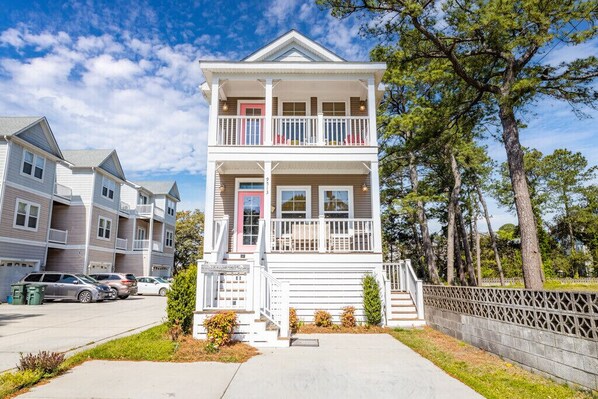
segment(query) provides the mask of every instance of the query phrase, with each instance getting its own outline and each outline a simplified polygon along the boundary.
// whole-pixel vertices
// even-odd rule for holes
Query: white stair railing
[[[215,263],[221,263],[224,259],[226,253],[228,249],[229,233],[229,216],[225,215],[223,219],[215,221],[214,228],[214,233],[215,241],[213,249],[213,257],[212,261]]]
[[[262,269],[260,272],[260,282],[261,292],[259,305],[261,314],[273,323],[280,328],[280,337],[289,337],[289,283],[278,280],[273,275]]]
[[[409,293],[415,305],[419,319],[424,320],[423,289],[423,284],[422,280],[418,279],[412,267],[410,260],[404,260],[397,263],[391,263],[383,264],[383,270],[390,284],[390,289],[393,291],[405,291]]]

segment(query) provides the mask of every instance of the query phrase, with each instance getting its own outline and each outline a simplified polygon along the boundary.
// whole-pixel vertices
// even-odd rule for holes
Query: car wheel
[[[168,291],[164,288],[162,288],[159,290],[159,294],[160,296],[164,296],[166,295],[166,291]]]
[[[111,299],[116,300],[118,296],[118,290],[115,288],[111,288],[111,292],[112,292],[110,300]]]
[[[128,298],[130,296],[128,295],[123,295],[119,296],[120,299],[124,299],[123,300]]]
[[[89,291],[86,290],[79,293],[78,298],[79,302],[84,303],[90,303],[92,300],[92,295],[90,291]]]

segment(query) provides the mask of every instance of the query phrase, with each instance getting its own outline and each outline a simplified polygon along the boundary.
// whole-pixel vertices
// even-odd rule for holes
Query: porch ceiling
[[[272,162],[272,175],[295,174],[329,174],[333,175],[340,174],[361,174],[365,175],[369,173],[369,170],[363,162],[352,162],[324,161],[312,162],[290,161],[282,161],[278,162]],[[252,161],[228,161],[222,163],[218,170],[219,173],[224,174],[247,175],[263,175],[263,163]]]
[[[273,90],[273,97],[293,98],[295,100],[309,99],[309,97],[330,97],[333,92],[335,98],[341,98],[353,96],[366,98],[367,94],[367,89],[365,85],[356,80],[338,81],[298,81],[282,80],[275,83]],[[265,97],[265,87],[257,81],[225,81],[222,87],[223,93],[228,97]]]

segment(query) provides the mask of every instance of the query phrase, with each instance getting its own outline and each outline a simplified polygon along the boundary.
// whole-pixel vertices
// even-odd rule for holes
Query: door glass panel
[[[251,117],[258,117],[262,115],[262,111],[261,108],[245,108],[245,115],[248,117],[245,121],[245,143],[248,145],[257,145],[261,144],[261,128],[262,120],[253,118]]]
[[[258,195],[248,195],[243,198],[243,216],[242,237],[243,245],[255,245],[257,242],[257,238],[259,229],[260,209],[260,203],[261,197]]]

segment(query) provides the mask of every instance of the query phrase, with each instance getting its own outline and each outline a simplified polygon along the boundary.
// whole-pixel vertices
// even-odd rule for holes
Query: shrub
[[[231,311],[227,311],[218,313],[204,320],[203,325],[206,330],[207,341],[206,348],[209,352],[215,351],[222,346],[229,344],[232,340],[234,330],[238,325],[236,312]]]
[[[380,289],[378,283],[373,275],[369,274],[364,276],[362,280],[363,292],[363,302],[365,315],[367,324],[372,325],[379,325],[382,320],[382,304],[380,296]]]
[[[167,292],[167,317],[169,326],[171,327],[178,323],[180,326],[183,334],[190,334],[193,322],[193,313],[195,310],[195,302],[197,278],[197,266],[191,266],[187,269],[179,272],[175,277],[171,285],[171,289]]]
[[[64,360],[64,354],[55,352],[40,351],[38,354],[29,354],[25,355],[21,354],[19,364],[17,367],[19,371],[40,371],[46,374],[50,374],[58,370],[59,367]]]
[[[295,333],[298,331],[299,327],[299,320],[297,316],[296,309],[291,307],[290,309],[289,307],[289,328],[291,332],[291,333]]]
[[[326,311],[322,310],[317,310],[314,314],[314,324],[319,327],[328,327],[332,326],[332,317],[330,313]]]
[[[355,308],[351,306],[343,307],[343,311],[341,315],[341,325],[344,327],[356,327],[356,321],[354,313],[355,313]]]
[[[4,398],[22,389],[33,385],[43,378],[43,372],[38,370],[34,371],[28,370],[26,371],[18,371],[10,373],[8,372],[0,374],[0,398]]]
[[[178,341],[183,332],[180,322],[178,320],[174,320],[176,321],[168,328],[168,334],[171,340],[174,341]]]

